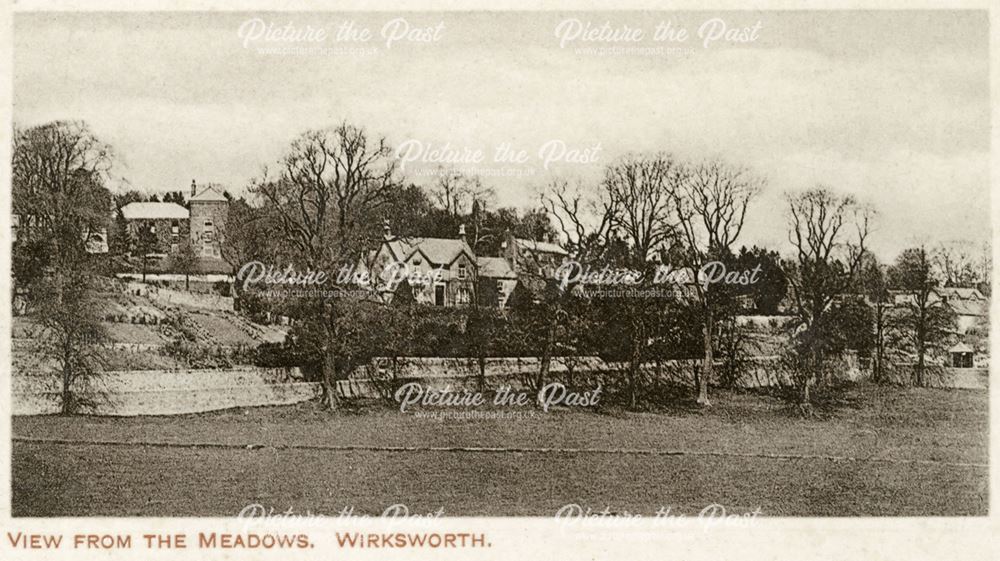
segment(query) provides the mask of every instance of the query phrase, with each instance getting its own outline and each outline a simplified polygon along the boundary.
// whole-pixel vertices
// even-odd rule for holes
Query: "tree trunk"
[[[552,352],[554,345],[555,334],[556,330],[557,313],[551,320],[547,329],[546,336],[540,363],[539,370],[534,390],[536,393],[540,391],[548,377],[550,369]]]
[[[884,338],[884,310],[881,304],[878,304],[876,312],[876,338],[875,343],[876,347],[872,373],[872,381],[879,384],[882,380],[883,368]]]
[[[915,383],[916,387],[923,387],[924,383],[925,353],[925,346],[922,336],[918,342],[918,360],[915,374],[916,378]]]
[[[478,391],[481,393],[485,391],[485,383],[486,377],[485,375],[486,361],[485,357],[481,355],[477,358],[479,374],[478,379]]]
[[[712,375],[714,358],[713,353],[713,341],[714,319],[711,311],[706,311],[706,317],[705,324],[703,328],[704,344],[704,360],[702,365],[701,374],[697,380],[698,386],[698,390],[697,405],[707,407],[711,406],[708,395],[708,386]]]
[[[640,331],[633,339],[631,356],[629,368],[629,381],[630,403],[630,408],[634,410],[637,405],[637,384],[641,362],[641,342],[640,340],[642,336]]]
[[[337,358],[333,352],[328,352],[324,362],[321,383],[322,391],[321,402],[324,408],[329,409],[337,409],[339,402],[339,398],[337,390],[338,371],[337,364]]]
[[[61,414],[68,415],[73,412],[73,397],[71,389],[71,383],[73,378],[72,371],[72,354],[68,343],[64,350],[62,380],[62,389]]]

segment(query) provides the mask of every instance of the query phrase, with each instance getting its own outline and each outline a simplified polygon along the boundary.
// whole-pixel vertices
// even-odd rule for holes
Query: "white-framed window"
[[[467,269],[466,265],[462,264],[459,264],[458,269],[458,278],[461,280],[465,280],[467,277]]]
[[[457,303],[460,305],[465,305],[469,304],[471,299],[469,290],[463,287],[458,289],[457,296]]]
[[[179,221],[177,220],[173,220],[171,224],[171,234],[174,236],[179,236]]]

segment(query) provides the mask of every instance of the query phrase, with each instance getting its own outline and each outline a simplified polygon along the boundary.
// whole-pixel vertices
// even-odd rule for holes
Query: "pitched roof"
[[[478,273],[480,277],[485,277],[503,279],[516,279],[517,276],[507,259],[500,257],[478,257]]]
[[[973,348],[963,342],[959,342],[948,350],[949,353],[969,353],[974,352]]]
[[[983,302],[972,300],[960,300],[948,299],[947,304],[957,315],[982,316],[987,316],[987,309]]]
[[[175,203],[157,202],[131,202],[121,208],[122,215],[127,220],[144,219],[148,220],[153,219],[189,219],[189,211],[182,206]]]
[[[557,244],[526,239],[518,238],[515,241],[519,247],[533,251],[545,253],[552,253],[562,255],[568,255],[567,251]]]
[[[401,239],[397,238],[386,242],[399,260],[405,261],[418,251],[425,255],[428,260],[435,264],[448,264],[455,260],[462,252],[466,253],[470,258],[475,259],[475,255],[470,246],[464,240],[439,238],[417,238]]]
[[[189,202],[225,202],[228,200],[221,191],[214,186],[209,185],[203,188],[197,188],[201,191],[190,197]]]
[[[970,299],[985,300],[985,296],[976,288],[941,287],[936,289],[939,294],[952,298],[952,297],[966,300]]]

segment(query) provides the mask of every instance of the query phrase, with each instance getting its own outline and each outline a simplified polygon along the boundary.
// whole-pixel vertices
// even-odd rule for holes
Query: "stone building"
[[[505,308],[517,283],[528,281],[529,277],[550,274],[566,258],[566,252],[556,244],[508,237],[501,256],[477,256],[467,242],[464,226],[460,227],[457,238],[404,238],[393,235],[386,224],[382,244],[359,269],[369,271],[375,278],[384,279],[387,270],[405,271],[416,302],[439,306],[464,306],[472,304],[475,297],[480,305]]]
[[[189,238],[189,211],[182,206],[175,203],[151,202],[133,202],[122,207],[121,213],[126,223],[126,227],[130,236],[141,250],[149,254],[168,255],[177,251],[182,240]]]
[[[188,203],[190,214],[190,235],[197,255],[201,257],[222,259],[221,249],[229,202],[221,190],[213,186],[207,186],[199,191],[194,181],[191,183],[191,193]]]
[[[222,246],[229,202],[221,189],[211,185],[199,188],[193,180],[185,207],[173,202],[133,202],[121,207],[121,213],[130,236],[146,254],[162,258],[176,254],[184,240],[190,240],[199,259],[199,268],[204,272],[229,272],[229,268],[222,258]]]

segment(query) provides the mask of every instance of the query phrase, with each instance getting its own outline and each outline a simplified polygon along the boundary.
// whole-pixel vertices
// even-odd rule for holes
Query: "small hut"
[[[963,342],[959,342],[948,350],[950,357],[950,363],[952,367],[959,368],[972,368],[974,361],[974,349],[965,343]]]

